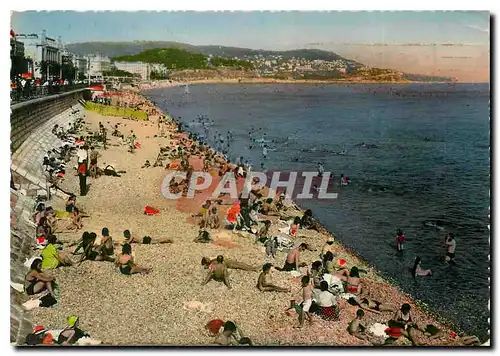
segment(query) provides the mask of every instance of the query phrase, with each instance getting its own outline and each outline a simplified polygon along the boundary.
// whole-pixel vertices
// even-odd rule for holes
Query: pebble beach
[[[292,289],[290,293],[260,292],[256,287],[258,272],[230,270],[231,290],[221,283],[213,281],[201,286],[207,271],[199,264],[203,256],[214,258],[219,255],[258,267],[268,262],[281,267],[286,256],[286,252],[279,252],[275,260],[267,257],[262,246],[244,233],[234,233],[223,228],[210,231],[215,243],[202,244],[192,241],[198,234],[197,220],[190,215],[199,211],[200,206],[166,199],[161,192],[162,181],[170,170],[160,167],[141,168],[146,160],[154,162],[160,147],[176,148],[177,141],[169,136],[177,129],[173,124],[169,126],[166,137],[155,137],[158,132],[157,120],[162,113],[138,93],[124,92],[119,100],[128,103],[144,103],[150,114],[148,121],[137,121],[86,112],[85,122],[88,131],[98,131],[100,121],[109,132],[117,124],[124,135],[133,130],[141,147],[130,154],[119,138],[108,135],[107,150],[99,149],[99,166],[103,168],[110,164],[118,171],[126,171],[120,177],[106,176],[86,180],[90,187],[87,196],[77,198],[76,205],[91,216],[83,219],[83,229],[77,232],[58,234],[58,239],[65,242],[78,241],[84,231],[100,233],[103,227],[107,227],[116,242],[122,242],[124,230],[129,229],[134,237],[170,238],[174,242],[170,244],[133,244],[135,262],[140,266],[153,268],[148,275],[122,275],[112,263],[89,261],[52,271],[60,287],[60,302],[52,308],[38,308],[29,312],[36,324],[41,324],[50,329],[62,329],[68,315],[79,315],[80,327],[105,345],[116,346],[144,346],[148,345],[185,346],[210,346],[214,340],[203,328],[212,319],[233,320],[256,346],[370,346],[371,344],[348,334],[346,330],[348,324],[356,315],[357,308],[340,299],[340,321],[328,322],[313,316],[313,324],[297,330],[297,316],[285,313],[292,300],[301,301],[300,277],[294,277],[288,272],[271,271],[271,283]],[[362,276],[362,283],[370,289],[372,298],[383,301],[398,310],[403,303],[410,303],[415,320],[421,323],[433,324],[444,331],[445,338],[430,341],[421,332],[416,332],[416,337],[429,345],[450,345],[450,327],[437,321],[395,286],[381,278],[374,269],[335,241],[334,246],[337,259],[345,259],[349,267],[356,266],[368,272]],[[307,242],[315,251],[304,251],[300,259],[309,265],[317,259],[324,244],[332,235],[311,230],[301,230],[296,242]],[[66,191],[78,193],[78,176],[69,169],[61,186]],[[378,314],[366,312],[364,324],[383,323],[391,318],[392,313]],[[144,208],[149,205],[159,210],[160,215],[150,216],[144,215]],[[51,203],[56,210],[64,209],[64,201],[56,200]],[[278,232],[278,225],[276,217],[272,222],[271,234]],[[203,308],[190,308],[188,304],[195,302],[203,303]],[[412,345],[401,337],[398,345]],[[65,244],[64,251],[69,254],[74,250]],[[225,209],[220,209],[219,213],[222,222]],[[306,266],[301,271],[303,276],[308,271]],[[76,157],[70,163],[76,166]]]

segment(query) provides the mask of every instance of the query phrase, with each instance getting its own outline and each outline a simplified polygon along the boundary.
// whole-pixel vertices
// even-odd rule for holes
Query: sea
[[[342,173],[351,179],[351,184],[333,188],[338,195],[336,200],[299,201],[300,206],[312,209],[314,216],[346,246],[351,249],[404,291],[469,334],[473,334],[484,340],[489,339],[490,259],[490,92],[489,84],[206,84],[190,86],[190,90],[180,87],[150,90],[144,94],[194,133],[201,134],[205,130],[196,122],[201,115],[213,123],[209,132],[219,132],[225,137],[230,129],[234,138],[230,143],[229,154],[232,161],[241,156],[252,163],[256,171],[263,162],[265,169],[283,171],[316,171],[319,161],[336,182]],[[443,259],[446,249],[444,242],[447,231],[456,234],[456,264],[446,264]],[[413,278],[410,271],[416,256],[421,257],[423,268],[432,270],[433,276]],[[255,132],[264,137],[269,147],[267,158],[263,158],[261,147],[252,140],[248,132]],[[402,229],[408,241],[402,254],[395,249],[396,229]]]

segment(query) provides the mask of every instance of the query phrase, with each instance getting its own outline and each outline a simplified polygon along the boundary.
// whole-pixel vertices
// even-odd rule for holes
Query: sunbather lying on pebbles
[[[140,244],[144,243],[144,240],[140,240],[132,236],[131,237],[131,232],[129,230],[125,230],[123,233],[124,238],[126,243],[130,244],[135,243]],[[173,243],[173,240],[165,238],[163,239],[159,239],[155,238],[154,240],[153,238],[149,244],[158,244]]]
[[[134,264],[131,245],[126,243],[122,248],[122,253],[117,256],[115,261],[115,265],[119,267],[121,274],[128,275],[140,273],[147,274],[151,272],[152,268],[146,268],[138,266]]]
[[[387,304],[384,304],[376,300],[370,299],[369,295],[363,294],[363,295],[352,298],[349,299],[349,304],[356,305],[365,310],[370,311],[377,314],[381,314],[383,312],[394,312],[394,308]]]
[[[203,286],[208,283],[212,279],[216,281],[223,282],[230,290],[231,288],[229,283],[227,267],[224,263],[224,259],[222,255],[218,255],[216,261],[216,262],[211,264],[207,275],[205,279],[202,283]]]
[[[25,281],[25,290],[28,295],[34,295],[40,293],[45,290],[49,291],[49,292],[55,299],[53,288],[55,284],[55,278],[47,274],[42,272],[42,259],[37,258],[31,263],[30,270],[26,276]]]
[[[229,270],[230,269],[235,269],[247,271],[258,271],[260,268],[260,266],[253,266],[233,260],[224,258],[223,262]],[[201,263],[203,265],[205,269],[210,268],[213,264],[217,263],[217,259],[211,259],[207,257],[203,257]]]
[[[262,267],[262,271],[260,274],[258,278],[257,284],[257,288],[261,291],[268,291],[285,292],[289,292],[292,290],[289,288],[287,288],[276,286],[267,282],[267,276],[269,275],[272,265],[273,264],[267,263]]]

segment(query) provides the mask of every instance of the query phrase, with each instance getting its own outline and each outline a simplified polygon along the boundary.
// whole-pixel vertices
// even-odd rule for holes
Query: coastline
[[[338,249],[343,251],[346,254],[357,260],[357,266],[366,269],[371,277],[396,289],[398,293],[408,298],[412,301],[412,308],[416,307],[421,312],[425,314],[431,319],[452,331],[461,334],[465,334],[465,332],[452,322],[436,312],[431,311],[425,302],[415,299],[409,294],[402,290],[397,283],[386,276],[383,276],[376,268],[376,267],[361,257],[353,250],[345,246],[338,239],[334,232],[330,231],[316,218],[322,230],[319,234],[328,239],[333,238]],[[229,83],[225,81],[197,81],[189,82],[189,84],[264,84],[260,82],[254,82],[250,83],[234,80]],[[304,84],[315,84],[310,81],[281,81],[273,84],[291,83]],[[154,105],[157,111],[167,116],[171,120],[175,122],[168,112],[164,113],[158,106]],[[306,209],[302,208],[295,200],[291,202],[303,213]],[[151,89],[145,89],[139,93],[145,100],[150,101],[143,92]],[[320,82],[324,84],[338,84],[335,82],[330,82],[326,83],[322,81]],[[179,83],[173,86],[181,86],[187,83]],[[221,156],[223,155],[212,147],[211,148]],[[184,129],[185,132],[191,133],[189,130]],[[356,82],[360,84],[367,84],[365,83]],[[346,81],[342,83],[348,84]],[[419,83],[417,82],[409,82],[412,83]],[[399,83],[402,84],[409,84],[407,83]]]
[[[91,181],[92,186],[87,197],[78,197],[77,205],[92,216],[84,221],[84,231],[100,232],[103,226],[108,227],[114,239],[118,240],[122,230],[129,227],[135,236],[164,236],[174,239],[174,244],[156,245],[138,245],[133,247],[139,265],[153,267],[153,273],[146,276],[124,276],[105,263],[87,261],[77,268],[65,268],[54,271],[61,288],[61,303],[55,308],[42,308],[32,311],[33,320],[50,328],[61,327],[65,317],[72,314],[81,315],[81,328],[108,345],[118,346],[131,345],[176,345],[209,346],[212,339],[202,333],[203,324],[212,319],[234,320],[257,345],[275,345],[370,346],[346,333],[347,322],[355,316],[355,309],[342,301],[341,321],[333,323],[320,321],[299,331],[293,327],[297,322],[296,317],[284,316],[283,312],[289,301],[289,295],[269,293],[264,296],[255,289],[256,274],[249,272],[231,271],[230,279],[235,288],[229,292],[222,284],[212,282],[202,287],[198,285],[205,273],[199,266],[200,257],[207,255],[213,257],[219,254],[250,264],[269,262],[281,264],[285,256],[282,252],[275,261],[269,261],[262,250],[244,237],[224,229],[211,232],[217,240],[234,242],[238,247],[232,248],[191,242],[199,230],[190,214],[199,210],[198,204],[182,208],[178,202],[169,201],[161,195],[158,188],[168,170],[161,168],[139,169],[144,160],[156,157],[159,147],[175,145],[175,139],[162,139],[155,137],[157,115],[151,115],[149,122],[132,121],[87,112],[86,122],[96,130],[100,121],[112,126],[117,123],[135,131],[142,145],[133,155],[113,137],[107,150],[98,152],[103,155],[99,161],[127,171],[121,178],[103,177]],[[458,329],[424,311],[417,302],[379,274],[374,267],[363,261],[352,251],[346,248],[336,239],[334,244],[338,258],[345,258],[349,265],[366,269],[368,273],[362,277],[380,300],[388,300],[390,304],[398,307],[403,303],[409,303],[419,321],[435,324],[446,333]],[[213,304],[213,312],[209,314],[184,310],[182,303],[193,299],[185,299],[192,298]],[[308,242],[319,250],[331,234],[325,229],[327,234],[301,230],[307,236],[295,242]],[[287,273],[273,273],[273,282],[293,287],[293,298],[299,295],[300,284]],[[162,111],[142,94],[125,94],[137,102],[145,102],[161,115]],[[160,216],[146,217],[141,211],[147,203],[161,211]],[[69,175],[62,188],[76,192],[78,186],[77,179]],[[59,235],[64,241],[75,241],[81,237],[82,231]],[[302,259],[308,263],[318,259],[317,253],[306,251]],[[449,345],[449,340],[436,340],[431,346]],[[376,322],[376,316],[368,312],[367,322]],[[172,126],[166,133],[173,134],[178,126]],[[151,315],[155,315],[155,323],[151,322]],[[132,332],[142,330],[144,334]]]
[[[299,80],[285,79],[263,78],[215,78],[211,79],[199,79],[180,81],[173,81],[171,82],[167,80],[159,81],[151,81],[147,83],[143,83],[139,84],[139,92],[155,89],[182,86],[186,85],[209,84],[312,84],[319,85],[342,84],[346,85],[371,84],[379,84],[383,85],[388,84],[398,85],[421,84],[447,84],[451,85],[458,84],[455,82],[434,82],[412,81],[388,81],[366,80]]]

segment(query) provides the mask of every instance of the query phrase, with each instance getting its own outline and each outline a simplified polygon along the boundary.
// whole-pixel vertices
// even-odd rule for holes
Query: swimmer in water
[[[324,172],[324,168],[323,166],[319,161],[318,163],[318,173],[319,177],[322,177]]]

